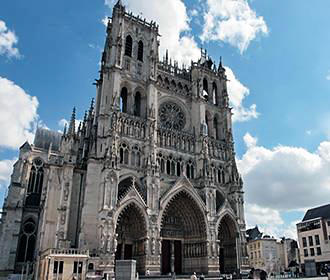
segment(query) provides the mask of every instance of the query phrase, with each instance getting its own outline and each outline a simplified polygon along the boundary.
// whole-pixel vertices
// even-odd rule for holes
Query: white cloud
[[[18,39],[14,32],[8,29],[5,22],[1,20],[0,21],[0,55],[5,55],[9,57],[14,57],[19,58],[20,56],[19,50],[14,46],[18,43]]]
[[[0,138],[0,146],[15,149],[22,145],[27,139],[31,143],[34,137],[34,132],[38,118],[37,111],[38,105],[38,101],[36,97],[33,97],[28,94],[20,87],[13,82],[0,76],[0,130],[2,134]]]
[[[1,160],[0,163],[0,191],[7,188],[9,184],[10,180],[10,176],[12,172],[13,168],[13,164],[15,163],[17,159],[13,159],[11,160]]]
[[[166,49],[168,49],[170,57],[180,62],[181,63],[190,64],[191,60],[197,60],[200,56],[200,50],[197,45],[193,36],[185,34],[190,31],[189,20],[185,4],[180,0],[174,0],[170,1],[156,0],[152,1],[148,0],[142,0],[138,1],[134,0],[125,0],[124,3],[130,11],[137,15],[141,15],[149,20],[156,21],[159,25],[159,31],[161,35],[160,40],[160,58],[165,54]],[[114,1],[110,0],[105,0],[105,2],[109,7],[113,7]]]
[[[228,80],[227,85],[231,106],[233,107],[233,119],[232,117],[233,122],[238,121],[247,121],[254,118],[257,118],[259,114],[256,110],[256,104],[252,104],[249,108],[244,107],[243,102],[244,98],[248,96],[250,93],[249,89],[240,82],[235,76],[233,72],[229,67],[225,67]]]
[[[324,204],[329,203],[330,191],[330,142],[321,142],[316,152],[310,152],[303,148],[283,146],[279,145],[271,149],[268,149],[257,144],[257,139],[253,140],[251,135],[247,134],[244,138],[247,147],[247,151],[237,163],[240,171],[243,177],[246,193],[246,199],[249,204],[255,204],[260,207],[273,209],[281,211],[298,210],[313,207]]]
[[[255,204],[247,204],[245,207],[245,212],[246,218],[248,225],[248,227],[253,227],[256,225],[263,226],[267,224],[269,224],[280,225],[284,223],[280,215],[279,211],[269,208],[265,207],[263,208]]]
[[[330,70],[329,70],[326,76],[326,80],[329,80],[330,82]]]
[[[59,126],[62,130],[61,131],[63,130],[66,125],[67,129],[69,128],[69,121],[63,118],[64,119],[61,119],[58,123]],[[83,121],[82,119],[79,119],[75,121],[75,129],[77,132],[80,123],[84,122]]]
[[[260,34],[264,35],[268,34],[268,28],[262,16],[257,16],[255,11],[251,9],[247,0],[207,0],[207,9],[204,15],[204,26],[201,38],[204,41],[215,41],[219,40],[238,48],[242,54],[247,49],[251,41],[255,39]]]

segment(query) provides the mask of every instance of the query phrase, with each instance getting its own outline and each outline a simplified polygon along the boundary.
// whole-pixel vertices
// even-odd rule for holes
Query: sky
[[[261,230],[276,237],[296,237],[295,224],[302,219],[306,209],[330,203],[330,36],[328,31],[330,2],[326,0],[313,1],[287,0],[122,0],[129,10],[143,17],[158,22],[160,30],[160,57],[168,49],[170,57],[182,63],[188,64],[200,57],[200,47],[204,47],[217,64],[221,55],[229,82],[228,87],[233,114],[233,128],[238,168],[244,180],[246,222],[248,227],[258,225]],[[0,4],[0,205],[4,199],[12,170],[12,166],[18,156],[18,148],[27,140],[32,143],[36,127],[40,126],[60,131],[70,117],[73,106],[77,108],[78,119],[82,117],[95,93],[94,79],[98,78],[99,64],[105,39],[105,23],[107,16],[111,16],[114,0],[48,1],[32,1],[2,0]]]

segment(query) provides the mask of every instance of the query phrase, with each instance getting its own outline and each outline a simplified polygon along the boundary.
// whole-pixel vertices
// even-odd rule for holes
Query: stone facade
[[[19,158],[15,165],[8,194],[3,207],[0,250],[0,270],[3,275],[20,272],[27,262],[33,264],[35,276],[40,275],[42,259],[47,250],[75,248],[79,250],[88,250],[90,267],[99,273],[113,275],[116,259],[135,259],[137,272],[142,275],[148,270],[153,274],[186,274],[194,271],[210,275],[239,271],[247,257],[246,249],[243,186],[235,161],[231,117],[226,82],[225,70],[220,63],[217,68],[203,50],[200,60],[192,63],[189,68],[181,68],[166,55],[163,60],[159,59],[158,27],[155,22],[148,22],[127,12],[119,0],[108,23],[106,41],[101,63],[100,77],[96,82],[96,102],[92,104],[79,128],[75,130],[75,110],[68,127],[62,135],[55,132],[38,129],[34,144],[25,143],[20,150]]]

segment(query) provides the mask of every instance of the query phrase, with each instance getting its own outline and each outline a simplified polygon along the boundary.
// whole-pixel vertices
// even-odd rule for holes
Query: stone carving
[[[172,102],[166,102],[161,105],[159,109],[159,116],[161,124],[164,128],[178,130],[180,130],[184,128],[186,121],[185,115],[182,109],[176,104]]]

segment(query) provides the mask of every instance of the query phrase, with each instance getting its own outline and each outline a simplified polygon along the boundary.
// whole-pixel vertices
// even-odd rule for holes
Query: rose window
[[[169,129],[180,130],[184,128],[185,124],[185,115],[180,107],[174,103],[170,102],[168,102],[162,104],[159,109],[159,115],[161,126],[167,129]]]

